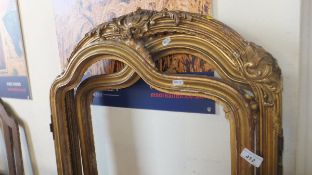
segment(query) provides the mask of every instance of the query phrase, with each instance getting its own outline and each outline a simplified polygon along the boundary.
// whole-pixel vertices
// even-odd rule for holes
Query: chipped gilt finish
[[[165,9],[159,12],[139,9],[137,11],[102,24],[86,34],[74,50],[68,61],[68,65],[62,74],[56,79],[51,88],[51,105],[53,129],[57,160],[58,174],[70,175],[75,174],[97,175],[97,168],[90,110],[90,104],[92,100],[92,93],[97,90],[127,88],[141,78],[152,87],[161,91],[176,94],[199,96],[215,100],[224,106],[227,117],[230,123],[231,149],[231,175],[273,175],[282,174],[282,145],[281,110],[281,72],[274,58],[262,48],[253,43],[246,41],[237,33],[219,21],[203,15],[179,11],[169,11]],[[221,78],[215,78],[200,76],[166,74],[159,71],[154,64],[157,59],[176,53],[187,53],[201,58],[213,66]],[[111,74],[93,76],[80,83],[85,71],[95,62],[105,59],[105,56],[123,62],[126,66],[122,71]],[[261,167],[256,169],[238,155],[245,147],[265,158]],[[183,80],[184,84],[177,86],[172,85],[172,80]],[[162,43],[165,39],[170,41],[166,44]]]

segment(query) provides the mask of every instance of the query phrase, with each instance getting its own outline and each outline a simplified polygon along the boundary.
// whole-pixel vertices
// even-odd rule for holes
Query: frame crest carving
[[[102,24],[89,32],[76,47],[69,58],[67,67],[52,85],[50,94],[53,130],[57,159],[58,171],[60,175],[80,174],[91,175],[97,174],[97,169],[90,110],[93,92],[99,90],[127,88],[141,78],[152,87],[160,91],[175,94],[198,96],[215,100],[223,105],[230,124],[231,148],[231,175],[273,175],[282,174],[282,144],[281,109],[281,93],[282,87],[281,72],[275,59],[261,47],[253,43],[244,40],[240,35],[224,24],[208,16],[180,11],[170,11],[166,9],[159,12],[139,9],[137,11]],[[186,53],[199,57],[213,66],[221,78],[199,76],[164,74],[157,69],[154,62],[170,54]],[[84,72],[93,64],[106,58],[105,57],[125,63],[123,71],[111,74],[93,76],[81,82]],[[265,158],[261,167],[256,169],[239,156],[244,147]],[[183,80],[183,85],[176,86],[172,85],[172,80]],[[163,45],[163,41],[169,38],[171,42],[167,45]]]

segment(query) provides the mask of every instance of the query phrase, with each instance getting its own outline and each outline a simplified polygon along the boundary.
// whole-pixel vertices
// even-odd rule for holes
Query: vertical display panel
[[[26,57],[23,42],[23,40],[17,1],[13,0],[0,0],[0,97],[16,98],[23,99],[30,99],[31,97],[29,81],[27,68]]]

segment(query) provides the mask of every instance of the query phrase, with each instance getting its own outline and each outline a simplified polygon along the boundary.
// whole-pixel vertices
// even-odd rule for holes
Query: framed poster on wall
[[[64,69],[72,51],[77,44],[85,35],[89,30],[104,22],[108,21],[114,18],[134,11],[138,8],[153,10],[161,10],[165,8],[172,10],[180,10],[212,15],[212,0],[147,0],[143,1],[139,0],[69,0],[65,1],[61,0],[53,0],[54,4],[55,19],[57,38],[61,64]],[[215,113],[215,104],[212,100],[187,97],[174,96],[165,94],[159,94],[140,81],[132,87],[116,92],[98,92],[94,94],[94,104],[98,105],[133,108],[188,112],[209,113]],[[213,76],[213,71],[211,66],[200,59],[190,55],[182,54],[176,54],[160,60],[156,63],[161,71],[165,71],[171,73],[179,73],[202,74]],[[108,61],[100,62],[94,65],[88,70],[86,75],[106,74],[116,72],[123,68],[123,64],[117,61]],[[135,94],[138,99],[136,103],[120,99],[132,98],[130,94]],[[175,106],[165,105],[173,102],[177,105]],[[143,94],[138,95],[138,92],[146,92]],[[190,108],[194,110],[185,110]]]
[[[24,48],[18,8],[18,4],[16,0],[0,0],[0,97],[4,97],[24,99],[30,99],[31,97],[28,75],[26,59]]]

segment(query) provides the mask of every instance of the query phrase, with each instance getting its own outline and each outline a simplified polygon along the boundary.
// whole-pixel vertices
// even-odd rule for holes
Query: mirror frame
[[[24,175],[24,168],[23,161],[21,144],[18,121],[13,117],[9,113],[6,108],[6,106],[2,99],[0,97],[0,120],[2,121],[2,125],[3,133],[5,145],[7,160],[8,167],[8,171],[9,175]]]
[[[223,105],[230,124],[231,148],[231,175],[250,175],[255,173],[262,175],[273,175],[282,174],[282,149],[281,98],[282,85],[281,72],[274,58],[262,48],[253,43],[247,42],[237,33],[219,21],[203,15],[179,11],[169,11],[165,9],[161,11],[154,11],[138,9],[134,12],[114,19],[109,22],[104,23],[89,32],[80,42],[74,50],[63,73],[53,83],[50,94],[53,130],[57,160],[58,174],[79,174],[92,175],[97,174],[96,160],[91,120],[90,107],[93,92],[97,90],[127,88],[141,78],[152,87],[163,92],[175,94],[198,96],[215,100]],[[162,73],[156,67],[154,62],[162,57],[178,53],[187,53],[198,57],[212,65],[221,78],[216,78],[194,75],[175,75]],[[85,72],[92,64],[105,59],[107,55],[111,59],[123,62],[126,66],[122,71],[113,74],[93,76],[80,83]],[[256,169],[246,161],[240,157],[240,153],[245,147],[264,158],[261,167]],[[172,82],[176,80],[182,81],[184,84],[176,85]]]

